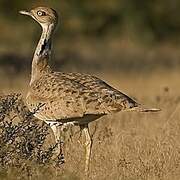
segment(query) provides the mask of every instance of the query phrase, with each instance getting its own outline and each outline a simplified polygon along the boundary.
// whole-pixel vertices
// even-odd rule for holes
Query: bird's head
[[[24,10],[20,11],[19,12],[24,15],[27,15],[31,17],[36,21],[43,27],[44,26],[55,25],[58,23],[58,16],[56,11],[51,8],[47,7],[37,7],[29,11]]]

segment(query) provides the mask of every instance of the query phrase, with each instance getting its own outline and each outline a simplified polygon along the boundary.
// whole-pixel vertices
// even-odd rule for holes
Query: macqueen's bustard
[[[97,119],[105,115],[125,110],[129,110],[141,112],[155,112],[160,110],[158,109],[149,109],[143,108],[140,104],[98,78],[90,75],[78,73],[74,73],[54,72],[49,65],[49,63],[51,56],[51,46],[52,36],[58,22],[58,16],[55,10],[47,7],[38,7],[28,11],[20,11],[20,13],[31,17],[41,25],[42,29],[42,34],[35,51],[32,63],[32,70],[28,93],[27,96],[27,105],[32,112],[40,104],[44,105],[34,114],[37,118],[49,123],[54,133],[56,141],[60,140],[58,128],[59,124],[70,123],[70,122],[81,127],[86,139],[85,146],[86,151],[85,170],[87,174],[89,167],[89,163],[92,143],[88,127],[88,123]]]

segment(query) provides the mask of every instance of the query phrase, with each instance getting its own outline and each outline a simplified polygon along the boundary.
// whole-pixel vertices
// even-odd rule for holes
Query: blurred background
[[[57,70],[68,71],[76,71],[93,74],[109,82],[116,87],[135,94],[132,84],[140,83],[143,88],[148,86],[148,82],[146,78],[155,78],[157,81],[157,85],[164,87],[174,85],[169,84],[171,80],[179,76],[180,60],[180,10],[180,1],[176,0],[117,0],[106,1],[100,0],[93,1],[91,0],[64,0],[42,1],[38,0],[34,1],[15,0],[10,3],[5,0],[0,0],[0,73],[1,91],[6,91],[23,90],[27,87],[30,75],[31,62],[34,50],[40,37],[41,29],[38,24],[31,19],[21,15],[17,11],[24,9],[30,9],[37,6],[49,6],[57,10],[60,16],[60,22],[54,37],[53,48],[53,65]],[[128,80],[130,80],[130,84],[128,87]]]

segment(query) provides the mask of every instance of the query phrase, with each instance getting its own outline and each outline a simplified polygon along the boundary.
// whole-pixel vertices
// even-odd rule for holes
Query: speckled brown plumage
[[[46,120],[56,120],[66,122],[69,118],[73,118],[82,117],[86,115],[103,115],[128,109],[139,106],[136,102],[124,94],[108,85],[103,81],[93,76],[84,74],[75,73],[51,72],[53,71],[44,74],[32,83],[29,90],[27,97],[27,102],[31,110],[33,110],[40,103],[44,104],[36,114],[39,119]]]

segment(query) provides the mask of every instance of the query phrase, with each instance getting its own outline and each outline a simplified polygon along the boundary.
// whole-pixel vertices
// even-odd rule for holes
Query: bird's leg
[[[63,142],[64,138],[62,136],[61,132],[60,125],[59,123],[55,123],[51,125],[50,126],[54,134],[55,140],[55,141],[58,146],[56,153],[59,157],[60,154],[60,162],[63,163],[64,163],[64,157],[63,150],[63,146],[64,140]]]
[[[54,124],[50,124],[50,126],[53,132],[55,140],[55,142],[58,146],[57,150],[57,154],[61,153],[60,152],[59,144],[60,142],[59,143],[60,139],[60,134],[57,123],[52,123]]]
[[[64,144],[65,140],[64,131],[62,131],[61,126],[61,125],[60,123],[57,128],[59,133],[58,132],[59,138],[59,152],[60,150],[59,155],[61,155],[57,158],[59,158],[59,163],[62,164],[65,162],[64,153]]]
[[[89,131],[88,124],[83,125],[79,126],[82,128],[82,131],[85,136],[85,174],[88,175],[89,167],[89,165],[91,153],[92,142]]]
[[[54,124],[50,124],[50,126],[53,132],[56,144],[57,143],[58,143],[60,135],[57,127],[58,127],[57,123],[52,123]]]

